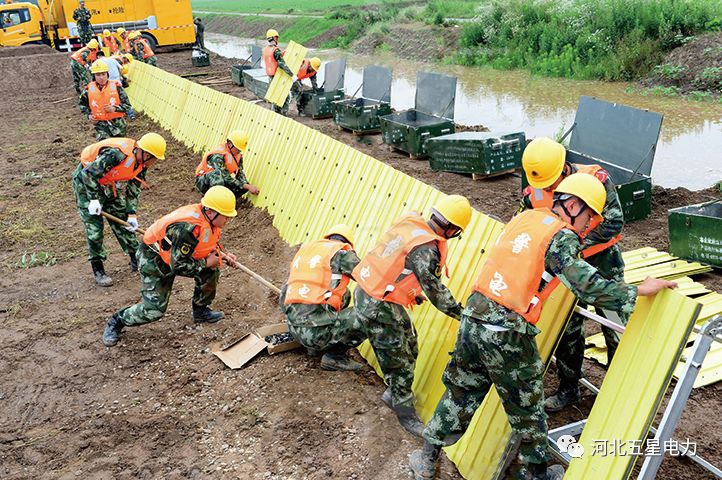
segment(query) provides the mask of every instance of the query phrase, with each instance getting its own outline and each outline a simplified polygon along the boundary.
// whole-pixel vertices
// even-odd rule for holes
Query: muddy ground
[[[273,357],[262,356],[240,371],[229,370],[208,351],[213,342],[228,343],[253,328],[282,320],[271,295],[241,273],[224,270],[214,307],[226,311],[227,319],[213,326],[195,326],[190,318],[191,279],[178,278],[166,318],[153,324],[126,330],[119,346],[107,350],[99,341],[105,321],[113,311],[138,300],[138,282],[113,238],[105,243],[112,252],[106,266],[116,285],[106,290],[93,285],[82,231],[69,182],[81,149],[94,141],[92,129],[76,108],[67,60],[25,57],[12,64],[0,59],[3,86],[12,84],[14,95],[0,99],[3,161],[0,166],[0,241],[5,247],[0,255],[0,324],[2,328],[0,364],[0,478],[333,478],[406,479],[407,454],[421,443],[404,432],[379,400],[384,384],[368,367],[361,375],[319,371],[318,360],[296,351]],[[511,176],[479,183],[463,176],[429,172],[428,164],[386,151],[376,136],[355,137],[337,130],[330,121],[298,119],[448,193],[467,194],[475,207],[507,220],[517,199],[519,179]],[[283,281],[294,250],[279,238],[267,213],[242,204],[239,218],[224,231],[225,245],[239,255],[239,260],[277,285]],[[152,188],[144,192],[139,213],[143,225],[181,205],[198,200],[190,179],[198,156],[165,134],[169,140],[168,159],[148,174]],[[719,385],[695,390],[676,435],[698,441],[698,452],[719,465],[722,461],[718,446],[722,438],[717,417],[722,389]],[[657,190],[653,218],[627,227],[626,249],[642,245],[666,246],[665,209],[706,199],[713,193],[679,190]],[[684,460],[665,459],[660,479],[708,479],[700,468]],[[190,66],[190,52],[159,54],[159,66],[177,73],[198,72]],[[23,270],[16,265],[23,253],[47,251],[57,259],[54,265]],[[581,407],[550,418],[552,427],[587,415],[593,398],[587,394]],[[158,127],[142,116],[131,124],[129,135],[135,138]],[[211,70],[226,78],[231,61],[213,57]],[[444,460],[439,478],[459,478],[451,462]],[[251,100],[250,94],[240,87],[225,85],[216,88]],[[588,362],[587,373],[598,386],[604,370]],[[32,76],[38,66],[53,73]]]

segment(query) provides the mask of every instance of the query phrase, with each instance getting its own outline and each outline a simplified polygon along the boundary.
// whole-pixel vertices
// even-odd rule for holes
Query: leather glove
[[[88,212],[92,215],[100,215],[102,208],[102,207],[99,201],[94,199],[95,200],[91,200],[88,206]]]
[[[127,223],[131,225],[124,228],[131,232],[135,232],[139,227],[139,225],[138,220],[136,215],[129,215],[127,221]]]

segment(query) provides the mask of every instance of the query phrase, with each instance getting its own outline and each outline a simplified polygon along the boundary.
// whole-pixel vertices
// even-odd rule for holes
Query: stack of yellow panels
[[[265,97],[266,100],[280,107],[283,106],[288,96],[293,83],[292,77],[280,69],[278,69],[269,87]],[[284,53],[284,61],[292,72],[297,73],[308,50],[292,40],[288,45]]]

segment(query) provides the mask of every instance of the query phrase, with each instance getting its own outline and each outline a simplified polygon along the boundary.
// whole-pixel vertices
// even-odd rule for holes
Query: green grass
[[[18,268],[26,269],[41,266],[51,266],[55,264],[57,260],[54,254],[44,251],[38,251],[40,252],[24,253],[16,264]]]
[[[319,0],[304,2],[296,0],[275,0],[271,1],[265,0],[191,0],[192,10],[240,13],[320,13],[338,7],[356,7],[364,5],[381,3],[381,0]]]

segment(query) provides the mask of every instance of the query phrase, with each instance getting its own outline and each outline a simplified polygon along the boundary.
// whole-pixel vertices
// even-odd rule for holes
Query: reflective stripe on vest
[[[84,66],[88,63],[92,63],[96,60],[97,56],[97,50],[92,50],[87,47],[83,47],[71,55],[71,58],[79,63]],[[82,57],[83,52],[87,52],[86,51],[90,53],[87,58],[89,62],[84,61]]]
[[[274,76],[278,68],[278,64],[274,57],[274,52],[281,49],[277,46],[273,45],[269,45],[263,48],[263,58],[265,66],[266,74],[269,76]]]
[[[162,217],[152,224],[146,231],[143,238],[144,243],[149,246],[157,245],[155,250],[166,264],[170,265],[170,259],[171,253],[170,248],[166,249],[163,248],[163,241],[166,237],[167,228],[172,224],[185,222],[195,225],[194,234],[198,241],[193,251],[192,258],[198,260],[205,258],[211,253],[217,249],[221,231],[211,225],[202,213],[202,204],[194,204],[181,207],[169,214]]]
[[[304,59],[297,73],[297,80],[301,80],[315,76],[317,72],[312,68],[309,60]]]
[[[290,268],[287,292],[284,303],[288,305],[297,303],[314,305],[327,304],[337,311],[341,309],[343,298],[350,280],[349,276],[341,275],[333,275],[331,268],[331,261],[335,254],[342,250],[351,250],[351,246],[347,243],[334,240],[323,239],[303,245],[294,258]],[[331,289],[332,280],[340,280],[339,284],[335,289]]]
[[[411,270],[405,268],[406,257],[411,250],[420,245],[431,242],[436,242],[440,253],[440,267],[444,269],[447,255],[447,242],[445,238],[435,233],[419,213],[412,213],[404,216],[384,234],[380,241],[364,258],[353,271],[353,277],[358,284],[367,294],[373,298],[394,303],[407,307],[415,304],[415,298],[423,293],[416,277]]]
[[[108,47],[111,54],[115,54],[118,50],[118,42],[116,38],[112,36],[108,37],[103,37],[103,46]]]
[[[125,38],[121,38],[121,44],[122,42],[123,49],[126,53],[130,53],[131,51],[130,41],[128,37],[126,36]]]
[[[84,168],[96,160],[102,149],[109,148],[114,148],[120,150],[126,157],[122,162],[114,167],[100,179],[99,184],[106,185],[111,183],[130,180],[135,178],[143,169],[143,165],[136,162],[134,151],[136,144],[135,140],[128,138],[110,138],[85,147],[81,153],[81,162]]]
[[[211,165],[208,164],[208,159],[213,155],[222,155],[224,158],[225,167],[234,178],[240,169],[240,165],[242,162],[242,153],[238,163],[234,158],[232,154],[228,149],[225,143],[216,147],[212,150],[205,154],[202,160],[196,168],[195,173],[196,177],[206,174],[214,169]]]
[[[522,212],[510,221],[499,236],[489,252],[489,256],[474,284],[472,290],[484,295],[491,300],[519,314],[532,325],[537,323],[545,300],[560,282],[545,271],[545,258],[548,247],[555,234],[564,228],[572,228],[547,209],[536,209]],[[549,283],[540,293],[542,279]]]
[[[94,119],[106,121],[126,116],[124,112],[105,112],[104,107],[108,105],[115,107],[121,105],[121,101],[119,96],[118,89],[119,84],[116,81],[108,80],[106,87],[101,89],[96,81],[89,83],[87,87],[88,91],[88,100],[90,109]]]

